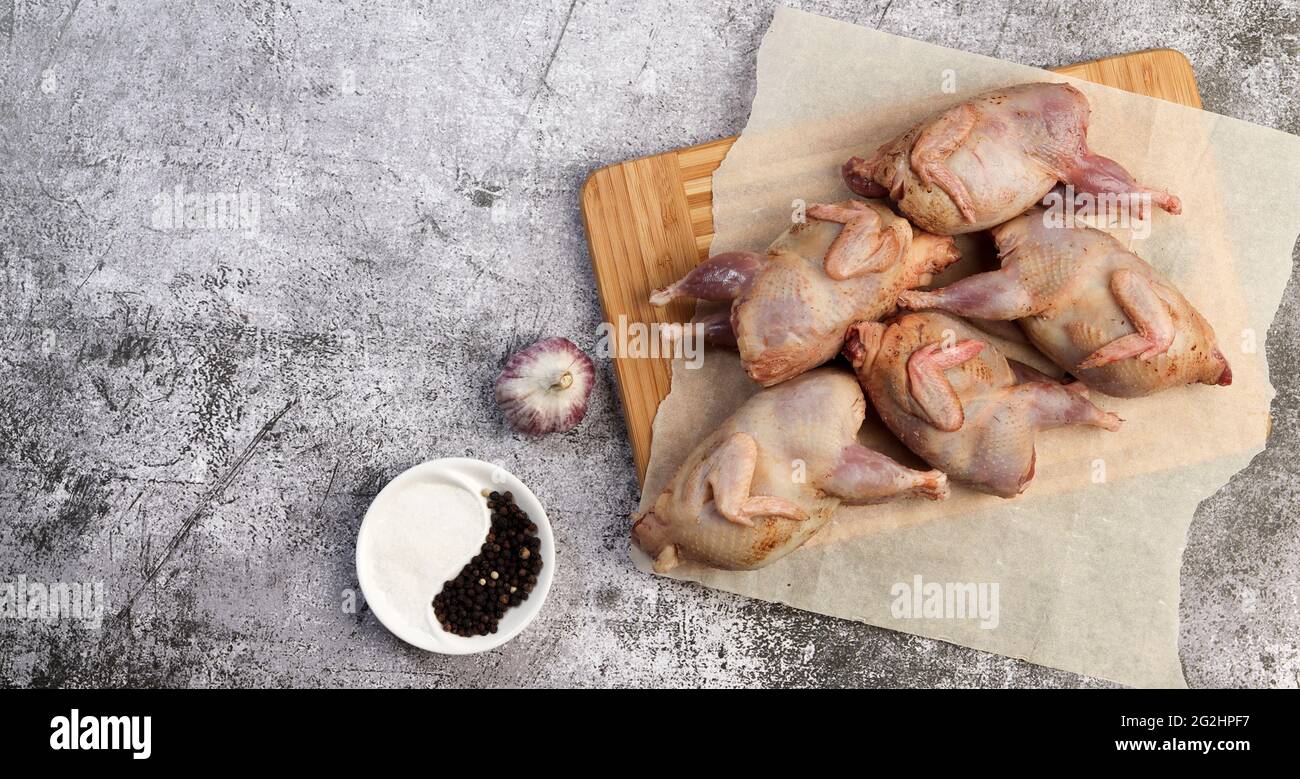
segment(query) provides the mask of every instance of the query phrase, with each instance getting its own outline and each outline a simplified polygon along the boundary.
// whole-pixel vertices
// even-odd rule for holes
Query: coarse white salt
[[[433,477],[424,477],[386,488],[372,505],[367,516],[369,552],[362,564],[366,578],[377,585],[375,593],[367,589],[366,595],[373,610],[391,614],[409,630],[428,633],[435,629],[428,616],[431,601],[446,581],[454,577],[479,550],[487,535],[489,520],[484,501],[476,494]]]

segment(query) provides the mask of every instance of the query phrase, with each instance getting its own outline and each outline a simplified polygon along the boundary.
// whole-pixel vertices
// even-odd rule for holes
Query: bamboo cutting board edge
[[[581,187],[580,203],[596,285],[606,322],[618,328],[621,322],[668,323],[689,321],[695,308],[690,301],[677,301],[663,310],[650,307],[648,293],[681,277],[707,256],[713,236],[711,176],[736,140],[735,136],[610,165],[593,171]],[[1153,49],[1051,69],[1058,73],[1197,108],[1202,107],[1195,75],[1187,57],[1174,49]],[[653,421],[659,404],[671,387],[671,358],[615,357],[613,363],[639,483],[643,483],[650,452]]]

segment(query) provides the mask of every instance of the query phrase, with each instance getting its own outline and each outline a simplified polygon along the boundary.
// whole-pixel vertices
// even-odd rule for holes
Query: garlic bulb
[[[512,426],[522,432],[535,435],[570,430],[582,420],[586,412],[588,398],[594,383],[594,369],[591,359],[566,338],[552,337],[537,342],[510,357],[496,381],[495,392],[497,403]]]

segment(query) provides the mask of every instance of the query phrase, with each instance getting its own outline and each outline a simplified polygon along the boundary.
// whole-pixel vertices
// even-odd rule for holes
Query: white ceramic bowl
[[[385,627],[406,642],[423,649],[446,654],[468,654],[490,650],[512,639],[527,627],[541,609],[549,590],[556,566],[554,539],[548,517],[535,495],[516,476],[493,464],[470,458],[446,458],[423,463],[404,471],[387,484],[373,500],[358,533],[356,552],[357,577],[368,606]],[[484,543],[491,522],[481,490],[513,493],[515,502],[537,526],[543,564],[537,583],[526,601],[507,610],[494,634],[469,638],[445,632],[433,614],[432,601],[446,580],[453,579]],[[476,527],[456,527],[457,533],[446,533],[447,544],[455,548],[438,548],[443,565],[431,564],[426,571],[420,566],[409,572],[415,593],[419,591],[419,603],[410,602],[411,592],[404,599],[385,588],[377,571],[379,550],[387,539],[379,537],[393,525],[388,520],[394,508],[431,485],[459,487],[471,493],[482,510],[481,516],[465,517],[462,521],[476,523]],[[428,536],[425,541],[438,543],[438,536]],[[414,618],[418,608],[424,617]]]

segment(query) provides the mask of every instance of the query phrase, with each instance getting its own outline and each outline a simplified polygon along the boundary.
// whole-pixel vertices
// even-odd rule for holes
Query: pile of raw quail
[[[902,496],[944,500],[949,483],[1011,500],[1029,488],[1041,463],[1036,454],[1038,432],[1072,425],[1045,447],[1074,436],[1085,453],[1099,439],[1088,428],[1116,433],[1123,422],[1104,397],[1140,398],[1191,384],[1230,386],[1233,373],[1211,325],[1173,281],[1191,274],[1186,253],[1167,251],[1160,258],[1171,276],[1139,256],[1130,245],[1089,222],[1130,230],[1155,218],[1154,210],[1182,213],[1179,197],[1136,181],[1118,162],[1096,153],[1088,146],[1090,106],[1084,93],[1070,84],[1041,82],[998,88],[943,107],[864,157],[850,157],[840,171],[852,197],[804,206],[765,251],[730,251],[714,255],[647,298],[654,307],[687,297],[730,305],[694,319],[709,344],[736,349],[747,375],[762,387],[680,461],[676,475],[633,525],[633,539],[663,573],[687,559],[724,569],[758,569],[793,551],[829,523],[840,506],[876,505]],[[1002,265],[934,287],[935,279],[962,257],[955,236],[986,232]],[[866,405],[903,446],[929,465],[920,471],[857,442]],[[568,358],[560,356],[530,386],[549,388]],[[1082,467],[1058,477],[1085,487]],[[1008,345],[1038,364],[1030,367],[1002,349]],[[790,462],[812,477],[791,482]],[[847,365],[827,365],[842,353]]]
[[[480,550],[454,579],[445,582],[443,590],[432,600],[435,616],[446,631],[464,637],[494,634],[507,610],[525,601],[537,583],[543,565],[536,525],[515,502],[513,493],[492,491],[486,495],[491,515],[491,527]]]

